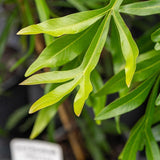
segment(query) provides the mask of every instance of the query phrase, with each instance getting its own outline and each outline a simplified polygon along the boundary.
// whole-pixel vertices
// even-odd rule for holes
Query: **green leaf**
[[[102,50],[107,37],[109,27],[110,19],[110,14],[107,14],[99,27],[87,51],[83,61],[80,67],[83,71],[83,76],[80,81],[79,86],[80,84],[80,88],[75,98],[74,103],[74,110],[76,115],[79,116],[81,112],[84,105],[85,100],[88,98],[89,94],[92,90],[92,86],[90,80],[90,74],[97,64]]]
[[[121,71],[108,80],[105,84],[95,95],[96,96],[100,96],[109,94],[114,93],[120,90],[124,87],[126,86],[125,79],[125,74],[124,70],[122,71]]]
[[[26,76],[28,76],[37,71],[45,67],[57,67],[62,65],[72,60],[83,52],[85,52],[86,51],[89,44],[90,44],[96,30],[99,24],[99,22],[92,27],[85,31],[74,35],[66,35],[59,38],[55,40],[48,46],[44,49],[40,55],[28,69],[25,75]]]
[[[65,82],[74,78],[78,75],[76,74],[80,74],[81,72],[82,71],[78,68],[74,69],[65,71],[56,71],[48,72],[37,74],[34,75],[25,80],[21,83],[19,84],[22,85],[33,85],[37,84],[50,83],[60,83]]]
[[[153,118],[152,124],[155,124],[160,121],[160,115],[159,117],[160,113],[160,107],[158,107],[160,106],[156,107],[155,112]]]
[[[156,107],[157,106],[160,106],[160,94],[159,94],[155,102]]]
[[[160,42],[160,28],[158,29],[154,32],[152,33],[151,37],[152,41],[156,42]]]
[[[90,81],[90,75],[84,75],[80,81],[81,81],[79,85],[80,87],[77,94],[76,95],[75,99],[74,100],[74,111],[77,116],[80,116],[82,110],[85,102],[93,88],[92,89],[92,85]]]
[[[88,97],[92,89],[92,86],[90,80],[90,75],[92,71],[95,67],[98,62],[100,55],[107,37],[110,19],[110,14],[107,14],[106,16],[99,27],[92,41],[90,46],[87,51],[82,63],[77,69],[75,69],[67,71],[58,71],[59,76],[54,77],[49,74],[54,74],[58,72],[51,72],[43,74],[44,75],[40,74],[40,76],[34,80],[37,84],[38,79],[40,79],[40,81],[49,83],[48,79],[50,76],[50,83],[53,82],[63,82],[67,80],[72,80],[68,82],[59,86],[52,91],[42,97],[32,105],[29,112],[32,113],[37,111],[48,106],[56,103],[59,101],[66,95],[73,91],[74,88],[78,85],[80,85],[80,88],[77,94],[75,99],[74,106],[75,114],[79,116],[85,101]],[[34,76],[33,77],[32,75],[31,80],[28,80],[30,84],[33,82]],[[79,71],[80,68],[81,72],[79,73],[74,71]],[[66,72],[71,74],[69,78],[68,76],[69,76]],[[22,84],[27,83],[29,83],[27,81]],[[86,89],[87,85],[89,88]]]
[[[86,11],[89,10],[85,7],[86,6],[82,4],[84,3],[80,0],[67,0],[70,4],[74,6],[77,10],[82,11]]]
[[[156,142],[151,131],[152,130],[147,130],[144,135],[145,137],[146,150],[147,158],[149,160],[156,160],[160,159],[160,156],[158,144]]]
[[[105,107],[106,101],[106,96],[97,97],[92,94],[90,97],[92,105],[91,103],[92,108],[93,106],[94,114],[96,115]],[[103,86],[103,82],[101,77],[99,73],[97,72],[99,71],[94,70],[91,75],[91,80],[93,87],[93,93],[95,93]]]
[[[157,125],[152,128],[152,133],[156,141],[160,142],[160,124]]]
[[[46,127],[50,121],[55,115],[57,112],[58,108],[60,104],[58,103],[57,103],[53,105],[48,107],[41,110],[40,111],[38,114],[38,116],[35,122],[32,132],[30,136],[30,139],[33,139],[37,137]]]
[[[154,48],[156,51],[160,50],[160,42],[157,42]]]
[[[86,72],[89,73],[95,68],[99,60],[100,55],[105,43],[107,36],[109,28],[110,21],[111,15],[111,13],[108,13],[103,20],[96,33],[87,51],[83,61],[80,67],[81,68]]]
[[[14,10],[11,14],[6,21],[5,27],[4,28],[2,32],[1,31],[0,40],[0,59],[2,57],[5,47],[9,34],[11,30],[11,28],[15,19],[15,18],[17,15],[17,10]]]
[[[31,106],[29,113],[33,113],[41,109],[54,104],[61,100],[63,97],[73,91],[74,88],[78,85],[79,79],[77,79],[79,78],[75,79],[71,81],[61,85],[56,88],[39,99]]]
[[[10,69],[10,71],[13,71],[17,68],[23,63],[27,60],[26,59],[30,57],[34,50],[35,44],[35,40],[33,36],[30,36],[29,47],[29,48],[26,54],[15,63]]]
[[[150,90],[155,80],[155,74],[154,74],[141,84],[135,89],[129,93],[127,95],[116,100],[110,104],[101,111],[96,118],[96,120],[99,120],[111,118],[128,112],[135,109],[141,105],[144,101],[149,93]]]
[[[144,61],[149,60],[155,57],[155,56],[159,56],[160,55],[160,51],[151,50],[149,51],[148,51],[139,55],[137,59],[137,63],[140,63]]]
[[[160,55],[155,55],[155,56],[147,60],[145,60],[142,62],[138,64],[137,65],[137,69],[134,76],[133,81],[142,81],[148,77],[153,74],[153,73],[158,71],[160,66]]]
[[[159,70],[160,64],[159,60],[160,58],[160,51],[151,50],[151,51],[141,54],[140,55],[137,59],[137,68],[133,78],[133,82],[137,82],[145,80],[147,78],[153,74],[153,72],[157,72],[155,71]],[[94,95],[99,96],[100,96],[114,93],[119,91],[125,88],[126,88],[125,79],[125,75],[124,70],[123,70],[116,74],[106,82],[104,86]]]
[[[157,96],[159,88],[160,79],[160,75],[158,78],[156,77],[157,78],[153,88],[147,104],[147,107],[145,115],[145,128],[150,130],[152,124],[154,112],[155,112],[155,103]]]
[[[110,50],[112,55],[113,63],[114,72],[115,74],[119,72],[122,68],[123,69],[125,63],[124,62],[123,54],[122,53],[120,39],[119,35],[118,30],[115,23],[114,22],[112,18],[111,29],[110,44]]]
[[[143,129],[143,119],[144,121],[143,117],[142,119],[138,121],[136,125],[132,128],[129,139],[128,140],[124,148],[119,157],[120,160],[125,160],[127,159],[132,160],[136,160],[136,156],[137,152],[139,149],[139,147],[143,139],[143,133],[142,135]]]
[[[139,53],[138,48],[130,32],[122,18],[118,12],[119,11],[113,11],[113,14],[114,20],[117,26],[119,33],[121,42],[121,46],[123,55],[126,62],[125,69],[126,79],[126,83],[128,87],[130,86],[136,67],[136,59]]]
[[[151,0],[143,2],[138,2],[125,5],[120,7],[119,11],[123,13],[132,14],[130,15],[144,16],[156,14],[160,13],[160,1],[158,0]]]
[[[65,16],[60,18],[56,18],[45,21],[36,25],[32,25],[25,28],[21,30],[16,34],[20,35],[35,34],[44,33],[49,34],[56,37],[60,36],[64,34],[73,34],[78,33],[84,30],[101,18],[107,13],[110,8],[110,6],[107,6],[107,7],[91,11],[86,11],[73,14]]]
[[[36,6],[38,13],[38,14],[40,18],[40,20],[41,22],[49,19],[50,17],[50,11],[45,0],[35,0]],[[53,37],[49,35],[44,35],[45,41],[47,46],[53,41]]]
[[[6,128],[8,130],[12,130],[15,126],[16,128],[16,126],[22,119],[26,117],[28,113],[29,105],[25,105],[27,106],[24,106],[18,109],[10,115],[6,123],[5,129]]]

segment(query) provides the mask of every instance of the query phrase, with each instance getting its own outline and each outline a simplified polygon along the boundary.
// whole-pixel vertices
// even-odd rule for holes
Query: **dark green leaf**
[[[158,144],[156,142],[151,131],[152,130],[147,130],[144,135],[145,137],[146,151],[147,159],[150,160],[156,160],[160,159],[160,156]]]
[[[156,42],[160,42],[160,28],[158,29],[153,33],[152,32],[152,36],[151,34],[152,41]]]
[[[141,105],[144,101],[149,93],[150,90],[155,80],[155,74],[154,74],[141,84],[135,89],[129,93],[127,95],[116,100],[107,106],[100,112],[96,118],[96,120],[99,120],[111,118],[128,112],[135,109]]]
[[[120,12],[134,15],[143,16],[151,15],[160,13],[160,1],[158,0],[151,0],[143,2],[138,2],[125,5],[120,7],[120,11],[119,9]]]

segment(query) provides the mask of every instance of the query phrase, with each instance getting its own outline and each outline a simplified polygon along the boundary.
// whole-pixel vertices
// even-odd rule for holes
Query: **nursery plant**
[[[118,159],[127,160],[135,160],[137,152],[145,149],[146,155],[148,160],[160,160],[159,146],[157,142],[159,137],[160,129],[159,131],[160,111],[159,107],[160,103],[159,85],[160,81],[160,30],[157,26],[151,29],[140,38],[135,40],[136,32],[132,33],[128,22],[142,16],[146,17],[160,13],[160,0],[136,1],[115,0],[96,2],[98,1],[88,1],[88,3],[82,0],[68,0],[69,4],[74,5],[80,12],[57,18],[49,19],[51,13],[44,0],[35,0],[41,23],[30,25],[20,30],[17,35],[33,35],[43,33],[45,39],[46,47],[35,61],[30,66],[25,73],[25,77],[29,77],[20,84],[27,85],[46,84],[45,95],[36,101],[30,108],[29,113],[39,112],[30,138],[34,138],[40,134],[57,112],[59,106],[70,94],[74,93],[75,97],[73,101],[73,109],[76,116],[80,116],[85,104],[92,107],[95,117],[96,122],[100,125],[101,121],[106,119],[115,118],[118,127],[119,126],[120,116],[141,106],[143,103],[146,104],[146,111],[131,130],[129,138]],[[102,76],[100,59],[104,58],[103,50],[107,50],[112,56],[112,63],[114,75],[105,82]],[[119,97],[109,104],[106,103],[108,94],[118,93]],[[36,72],[44,68],[50,68],[50,71],[41,73]],[[30,38],[31,46],[34,42],[34,37],[32,36]],[[148,41],[151,45],[144,46]],[[34,21],[28,21],[32,24]],[[97,9],[87,10],[91,8]],[[130,20],[126,16],[132,18]],[[31,50],[28,54],[30,55]]]

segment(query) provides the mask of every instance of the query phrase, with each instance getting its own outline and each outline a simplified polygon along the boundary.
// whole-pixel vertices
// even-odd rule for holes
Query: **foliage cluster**
[[[131,3],[120,0],[112,0],[103,8],[86,11],[88,6],[96,4],[97,0],[89,3],[85,6],[81,5],[86,2],[78,0],[74,1],[70,0],[70,3],[75,5],[81,12],[58,18],[46,20],[49,18],[48,9],[44,1],[35,0],[41,21],[41,23],[28,26],[19,31],[17,35],[30,35],[43,33],[45,36],[46,47],[35,61],[31,65],[26,72],[25,77],[31,76],[20,84],[24,85],[47,84],[46,94],[34,103],[31,107],[29,112],[33,113],[40,110],[39,114],[32,133],[31,138],[35,138],[46,126],[55,114],[60,104],[70,95],[73,90],[77,91],[73,104],[74,111],[77,116],[80,116],[85,102],[92,107],[95,115],[95,119],[99,124],[101,120],[115,118],[118,124],[121,115],[131,111],[141,106],[149,95],[145,113],[131,130],[129,138],[119,158],[123,160],[135,160],[137,152],[145,148],[147,159],[152,160],[160,160],[159,148],[156,140],[158,140],[157,132],[159,132],[159,125],[152,127],[160,121],[160,111],[159,107],[160,103],[160,94],[158,97],[160,78],[159,70],[160,64],[160,29],[153,29],[145,35],[152,39],[152,41],[156,43],[154,48],[149,49],[142,53],[142,43],[134,40],[130,31],[122,17],[121,13],[133,16],[148,16],[160,13],[160,0],[151,0]],[[112,55],[114,75],[104,84],[97,66],[100,58],[104,46],[109,50]],[[120,97],[106,106],[106,96],[118,92]],[[34,73],[46,67],[51,68],[51,71],[32,75]],[[105,1],[102,0],[102,7]],[[32,44],[32,35],[30,41]],[[146,38],[144,35],[143,40]]]

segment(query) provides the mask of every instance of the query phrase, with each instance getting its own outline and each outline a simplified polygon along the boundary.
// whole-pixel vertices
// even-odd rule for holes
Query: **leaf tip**
[[[32,107],[29,109],[29,114],[32,114],[37,111]]]
[[[81,113],[75,112],[76,116],[79,117],[80,117]]]
[[[30,85],[29,81],[28,80],[27,78],[26,80],[25,80],[18,84],[21,85]]]
[[[16,35],[25,35],[26,33],[25,29],[26,28],[22,29],[16,33],[18,34]]]
[[[126,82],[127,87],[129,88],[131,84],[131,82]]]
[[[32,135],[32,132],[29,138],[29,139],[33,140],[35,137],[36,136]]]

